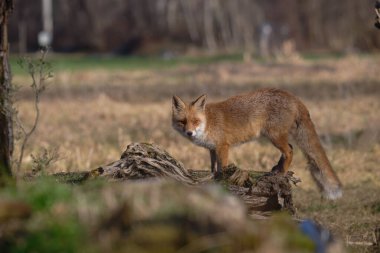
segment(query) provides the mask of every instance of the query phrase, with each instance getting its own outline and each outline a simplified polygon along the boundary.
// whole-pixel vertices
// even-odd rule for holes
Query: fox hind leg
[[[283,155],[281,155],[279,160],[277,164],[274,166],[273,166],[271,171],[275,173],[278,173],[283,171],[284,161],[285,160]]]
[[[275,139],[273,138],[270,139],[274,146],[280,150],[281,152],[281,156],[277,164],[272,168],[272,172],[281,172],[285,174],[288,170],[292,161],[293,153],[293,149],[292,145],[288,143],[288,139],[287,135],[285,135]]]

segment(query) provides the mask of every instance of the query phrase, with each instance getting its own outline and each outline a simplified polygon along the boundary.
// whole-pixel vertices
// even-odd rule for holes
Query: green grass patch
[[[78,186],[74,186],[67,184],[58,183],[54,178],[48,177],[41,177],[32,182],[20,182],[16,185],[10,185],[0,191],[0,199],[12,199],[26,204],[30,206],[32,211],[31,217],[22,222],[22,233],[12,236],[12,232],[0,240],[0,248],[3,247],[6,252],[18,253],[25,252],[38,252],[42,253],[55,252],[64,252],[68,253],[81,252],[89,252],[90,246],[88,235],[89,233],[75,214],[75,207],[77,204],[75,196]]]
[[[124,70],[147,69],[158,69],[171,68],[182,64],[199,65],[225,61],[230,62],[237,62],[242,61],[242,56],[239,54],[206,56],[194,57],[183,56],[167,59],[156,56],[143,57],[145,56],[125,56],[99,55],[71,55],[49,54],[46,60],[52,64],[54,72],[65,71],[77,71],[97,69],[114,70]],[[10,57],[10,63],[13,74],[18,75],[27,73],[19,66],[18,62],[23,56],[14,55]],[[25,56],[28,57],[36,57],[35,55]]]
[[[124,56],[101,54],[59,54],[51,53],[47,55],[47,61],[52,64],[54,72],[67,71],[79,71],[97,69],[112,70],[161,69],[173,68],[182,64],[199,65],[204,65],[221,62],[243,62],[243,57],[241,53],[208,55],[198,56],[177,56],[170,58],[165,58],[157,55],[147,56]],[[305,53],[300,56],[307,61],[317,61],[333,59],[337,60],[345,57],[347,55],[343,53],[325,53]],[[37,58],[39,54],[30,54],[26,55],[10,55],[10,63],[13,74],[18,75],[27,74],[19,65],[18,62],[22,57],[28,57]],[[258,63],[263,63],[268,61],[256,55],[252,60]],[[359,57],[370,57],[374,55],[363,54]],[[269,59],[269,62],[275,61],[275,59]]]
[[[25,237],[20,238],[18,242],[13,244],[9,251],[13,253],[30,252],[48,253],[53,252],[61,253],[88,252],[87,247],[83,242],[85,232],[82,226],[77,222],[72,219],[64,220],[51,217],[51,218],[42,220],[37,226],[30,229],[30,233],[27,233]]]
[[[69,202],[73,194],[73,189],[69,185],[57,183],[53,178],[46,177],[40,178],[33,182],[29,182],[22,183],[17,186],[8,187],[1,192],[0,196],[4,196],[13,199],[17,199],[23,201],[31,206],[34,211],[44,211],[49,209],[54,203],[59,202]]]

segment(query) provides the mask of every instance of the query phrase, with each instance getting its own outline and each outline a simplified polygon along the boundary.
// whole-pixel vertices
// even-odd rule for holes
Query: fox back
[[[298,112],[297,110],[299,101],[293,96],[283,91],[274,89],[263,89],[257,91],[232,97],[224,101],[215,103],[205,103],[206,95],[202,95],[191,103],[186,103],[177,96],[173,96],[172,111],[172,124],[175,129],[184,136],[192,141],[196,144],[206,142],[208,147],[211,144],[216,145],[223,142],[229,145],[234,145],[246,142],[252,140],[261,135],[265,135],[276,130],[281,131],[286,128],[287,131],[291,127]],[[273,131],[265,131],[270,128]]]

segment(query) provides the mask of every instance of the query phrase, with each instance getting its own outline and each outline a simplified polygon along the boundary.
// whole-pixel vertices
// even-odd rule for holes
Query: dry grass
[[[208,152],[191,144],[172,130],[170,119],[170,103],[172,94],[177,94],[186,98],[192,98],[202,93],[209,93],[209,100],[219,100],[231,95],[261,87],[277,87],[286,89],[301,97],[308,107],[332,164],[344,184],[345,194],[343,199],[335,203],[322,201],[305,168],[305,162],[301,154],[297,151],[291,168],[303,181],[299,187],[295,188],[295,197],[300,217],[310,217],[316,219],[342,237],[353,236],[355,240],[370,240],[373,229],[380,224],[380,81],[378,73],[380,73],[379,57],[347,57],[339,60],[327,60],[315,62],[306,62],[267,64],[220,63],[198,66],[183,65],[170,69],[158,70],[102,71],[62,72],[57,74],[42,103],[42,115],[38,131],[33,137],[26,153],[36,153],[42,148],[58,148],[61,158],[49,172],[85,170],[91,169],[118,159],[121,153],[130,142],[154,142],[165,149],[191,169],[203,169],[209,167]],[[232,151],[231,160],[244,168],[252,168],[256,170],[268,170],[277,162],[279,155],[278,151],[263,139],[236,148]],[[27,122],[31,122],[33,115],[31,108],[30,95],[27,91],[22,91],[20,97],[19,107],[23,117]],[[31,157],[26,157],[24,169],[30,169]],[[24,83],[25,77],[15,77],[15,82]],[[359,252],[366,252],[366,248],[360,248]]]

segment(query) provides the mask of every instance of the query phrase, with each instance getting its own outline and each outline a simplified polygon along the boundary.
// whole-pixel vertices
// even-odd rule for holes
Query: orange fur
[[[211,164],[211,170],[217,175],[221,173],[222,169],[228,165],[228,153],[231,146],[250,141],[260,136],[266,137],[280,150],[282,155],[272,170],[286,173],[292,161],[293,149],[289,142],[291,136],[304,153],[308,161],[310,170],[317,184],[329,199],[341,197],[341,183],[333,170],[321,145],[308,111],[304,104],[295,96],[285,91],[277,89],[261,89],[254,92],[238,95],[216,103],[206,103],[206,95],[202,95],[191,103],[186,103],[177,96],[173,96],[172,111],[172,124],[177,131],[196,144],[210,150]]]

